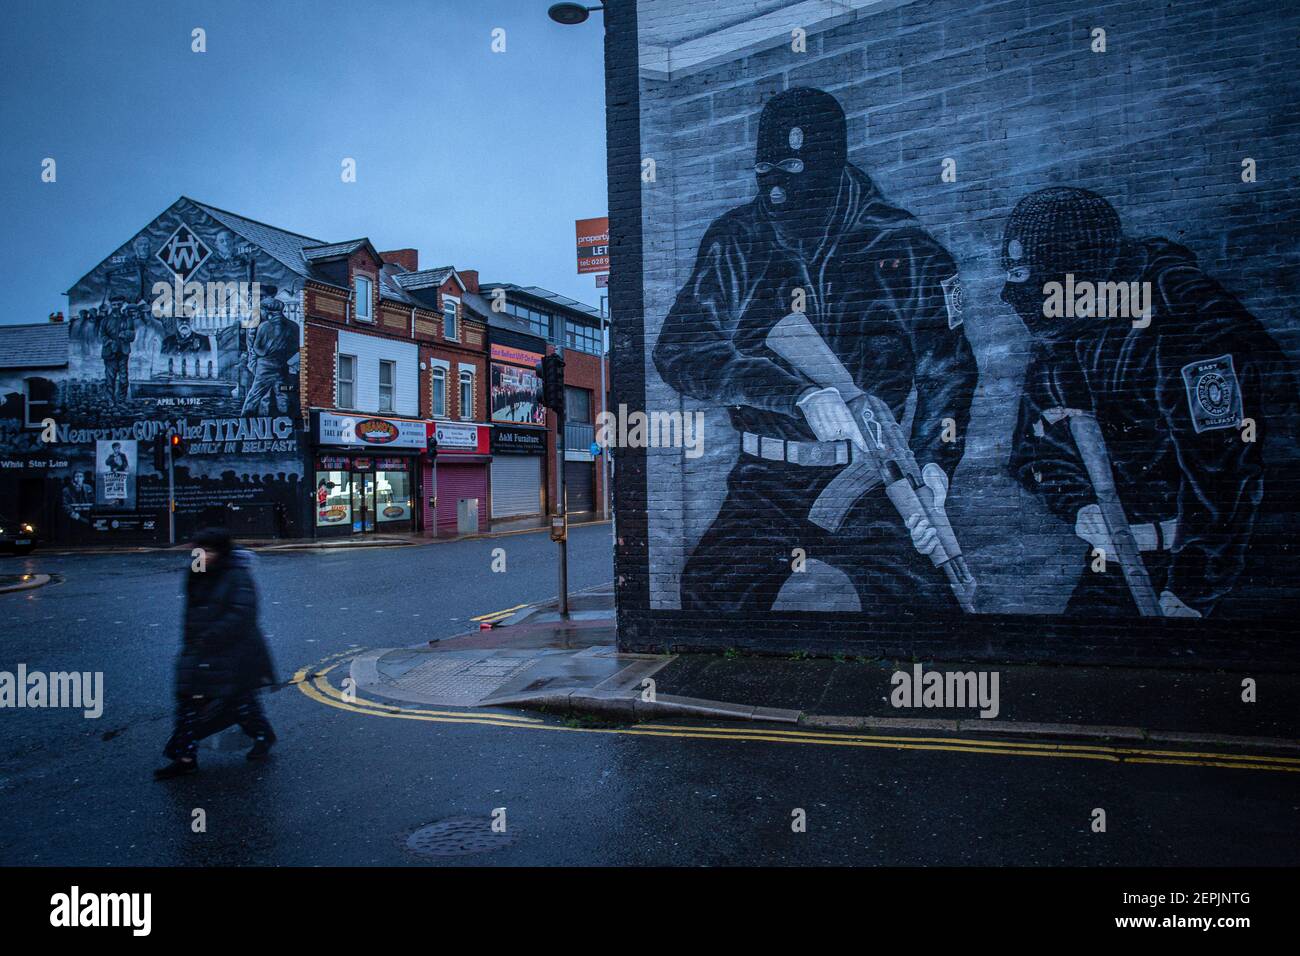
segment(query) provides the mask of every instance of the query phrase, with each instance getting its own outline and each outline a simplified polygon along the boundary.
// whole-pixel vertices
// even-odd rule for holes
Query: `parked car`
[[[0,551],[5,551],[19,555],[29,554],[35,547],[37,542],[36,530],[31,523],[18,521],[4,515],[0,515]]]

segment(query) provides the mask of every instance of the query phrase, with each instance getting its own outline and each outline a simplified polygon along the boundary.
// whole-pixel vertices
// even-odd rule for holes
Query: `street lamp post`
[[[603,5],[588,7],[578,3],[568,2],[560,2],[552,5],[548,10],[548,16],[554,21],[563,25],[575,25],[586,21],[592,11],[603,11]]]

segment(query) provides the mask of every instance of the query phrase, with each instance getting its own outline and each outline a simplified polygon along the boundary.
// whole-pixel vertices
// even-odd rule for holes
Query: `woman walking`
[[[269,652],[258,625],[257,595],[252,575],[252,553],[236,550],[228,532],[223,529],[208,529],[195,536],[194,545],[203,551],[185,578],[185,606],[182,647],[176,666],[176,727],[163,752],[172,762],[154,772],[157,779],[166,779],[198,771],[197,746],[199,741],[236,723],[255,742],[246,757],[251,760],[265,757],[277,739],[256,697],[261,688],[275,683]]]

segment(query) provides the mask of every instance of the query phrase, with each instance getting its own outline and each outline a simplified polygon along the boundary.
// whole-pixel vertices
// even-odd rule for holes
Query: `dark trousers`
[[[129,380],[129,355],[105,358],[105,382],[108,393],[113,400],[126,400],[128,396]]]
[[[193,757],[199,741],[236,724],[252,739],[274,739],[274,734],[258,700],[256,691],[249,691],[229,699],[212,701],[204,699],[178,698],[174,730],[164,749],[164,755],[173,760]]]
[[[794,569],[796,547],[806,556],[841,570],[854,585],[863,612],[901,616],[962,612],[941,571],[916,551],[902,519],[879,485],[867,492],[848,513],[839,531],[831,533],[807,519],[815,499],[843,466],[809,467],[742,456],[728,477],[728,494],[715,520],[698,542],[683,570],[681,585],[682,608],[713,613],[762,612],[770,610]]]
[[[282,401],[278,387],[285,383],[284,376],[256,373],[253,379],[242,407],[241,414],[245,416],[263,414],[262,407],[267,406],[267,415],[278,415],[288,413],[287,402]]]
[[[1113,555],[1108,555],[1105,572],[1093,572],[1092,550],[1090,546],[1084,557],[1084,569],[1064,612],[1067,617],[1136,617],[1140,615],[1119,563]],[[1164,588],[1170,565],[1170,551],[1144,551],[1139,555],[1157,597]]]

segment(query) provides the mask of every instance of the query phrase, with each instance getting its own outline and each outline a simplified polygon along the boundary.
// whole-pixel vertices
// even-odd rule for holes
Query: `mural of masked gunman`
[[[710,611],[770,610],[793,569],[794,548],[845,573],[856,589],[862,610],[897,610],[900,605],[956,612],[955,598],[927,556],[936,549],[936,529],[925,518],[905,522],[878,485],[857,498],[833,531],[809,518],[820,495],[873,438],[838,389],[817,378],[824,368],[796,367],[768,346],[768,335],[783,318],[800,311],[856,387],[882,401],[900,423],[911,392],[917,399],[908,443],[939,510],[960,457],[978,370],[963,331],[958,271],[951,257],[908,212],[889,205],[868,176],[847,161],[846,121],[838,101],[821,90],[797,88],[772,96],[760,115],[756,161],[757,197],[714,220],[701,241],[694,269],[666,317],[653,356],[664,382],[690,397],[727,407],[741,447],[720,511],[693,551],[682,573],[682,607]]]
[[[283,301],[273,298],[260,301],[261,319],[248,352],[248,367],[252,370],[253,379],[242,407],[241,415],[275,415],[290,414],[287,400],[283,401],[282,387],[286,391],[293,381],[288,362],[298,353],[298,326],[286,315]]]
[[[1024,197],[1010,215],[1002,242],[1002,265],[1008,270],[1002,298],[1016,310],[1035,340],[1010,457],[1010,473],[1088,543],[1081,557],[1084,567],[1065,613],[1082,616],[1204,617],[1229,604],[1257,533],[1264,494],[1264,446],[1271,423],[1284,420],[1278,412],[1283,383],[1293,389],[1283,354],[1262,326],[1234,297],[1199,268],[1186,247],[1159,238],[1132,240],[1123,235],[1118,215],[1109,202],[1092,191],[1049,187]],[[1045,297],[1056,294],[1051,282],[1080,290],[1103,283],[1125,283],[1130,309],[1114,309],[1116,285],[1109,285],[1105,308],[1088,307],[1084,290],[1071,317],[1046,318]],[[1071,419],[1094,420],[1101,439],[1090,444]],[[1146,310],[1135,315],[1133,299],[1146,294]],[[1248,434],[1246,419],[1254,420],[1255,435]]]

